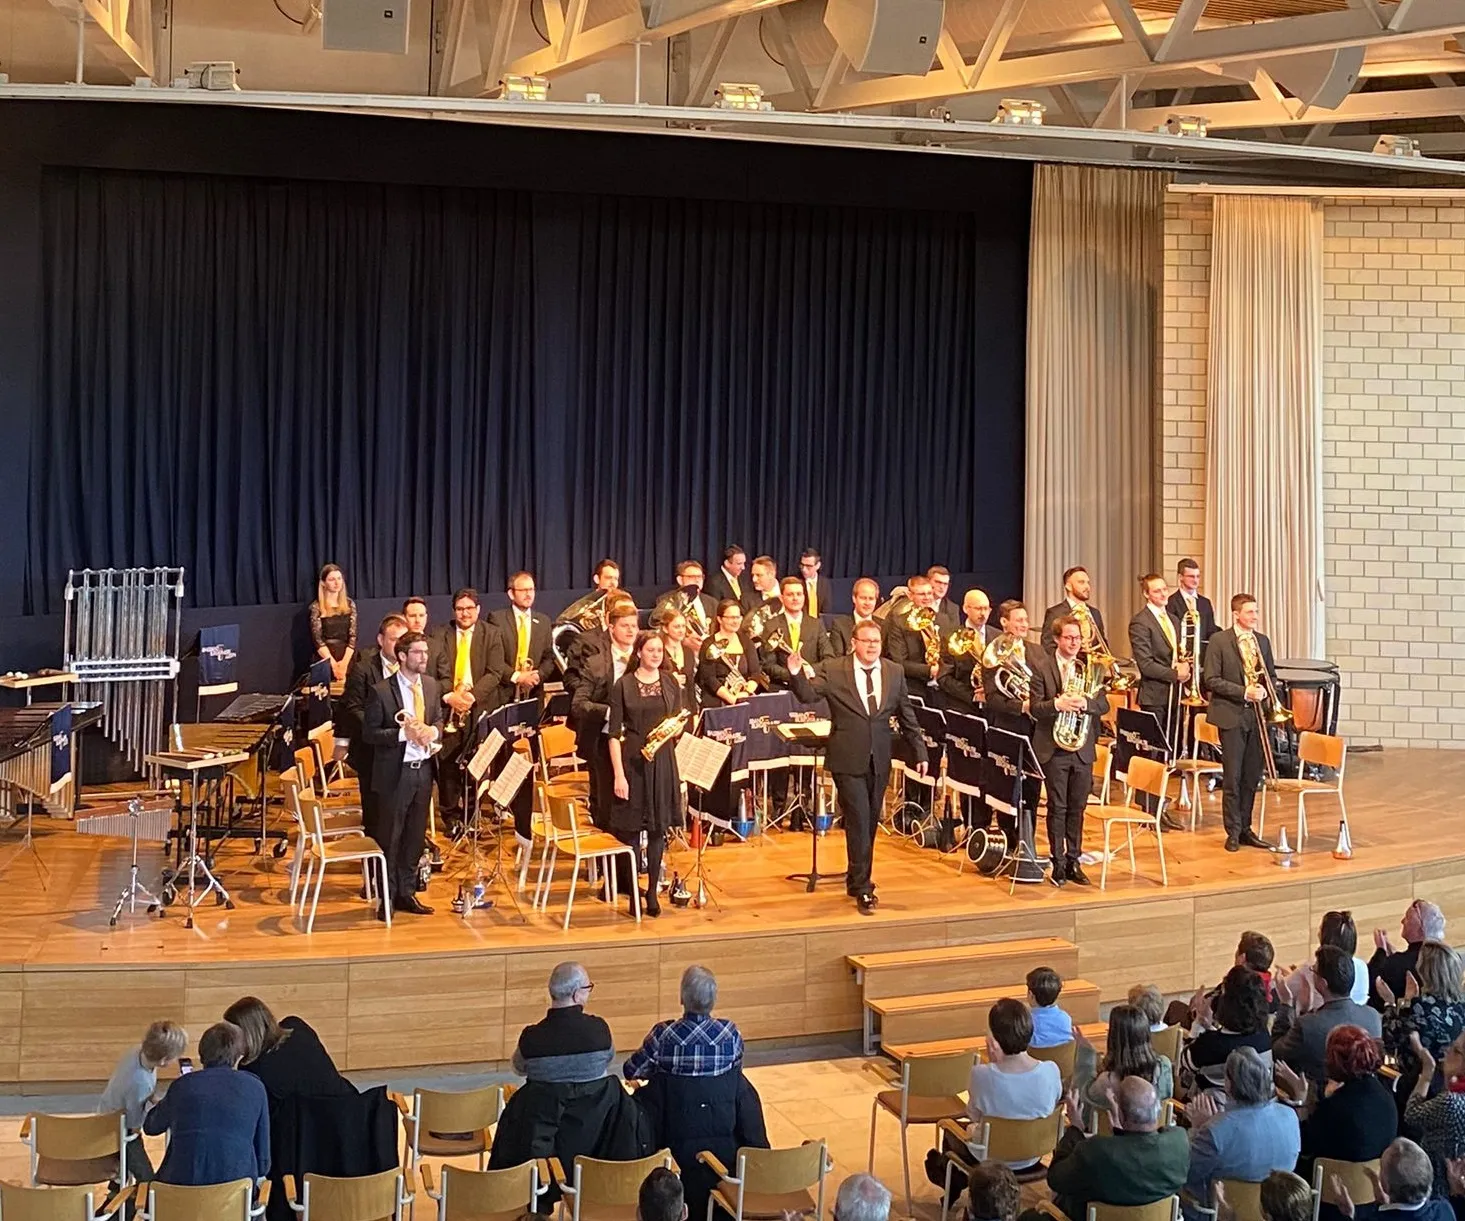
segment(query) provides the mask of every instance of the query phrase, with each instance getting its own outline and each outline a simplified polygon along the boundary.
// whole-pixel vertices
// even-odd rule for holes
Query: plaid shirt
[[[627,1080],[648,1080],[655,1071],[675,1076],[696,1077],[716,1076],[740,1067],[745,1046],[741,1035],[732,1020],[701,1014],[687,1014],[675,1020],[659,1022],[648,1034],[641,1047],[626,1060],[623,1071]]]

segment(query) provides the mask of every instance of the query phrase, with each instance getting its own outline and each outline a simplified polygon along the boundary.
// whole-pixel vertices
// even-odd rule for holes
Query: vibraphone
[[[75,755],[77,733],[100,720],[100,704],[74,702],[69,704],[36,703],[25,707],[0,709],[0,818],[11,820],[17,817],[20,803],[39,804],[52,816],[68,817],[73,809],[77,769]],[[63,708],[71,709],[70,725],[65,743],[56,743],[53,734],[53,716]],[[58,746],[69,753],[64,775],[53,786],[53,748]]]

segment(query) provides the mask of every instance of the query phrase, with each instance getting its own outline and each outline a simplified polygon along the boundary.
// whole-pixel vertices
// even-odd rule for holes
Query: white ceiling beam
[[[955,39],[948,26],[943,23],[938,41],[937,60],[944,69],[958,73],[965,82],[970,82],[970,68]]]
[[[1245,101],[1208,104],[1195,109],[1207,118],[1210,128],[1216,130],[1281,126],[1308,126],[1323,122],[1336,124],[1453,115],[1465,110],[1465,87],[1454,87],[1350,94],[1335,110],[1314,107],[1299,115],[1280,112],[1273,101]],[[1153,108],[1131,111],[1129,126],[1130,130],[1146,130],[1163,121],[1169,113],[1169,109]]]
[[[1374,60],[1366,60],[1359,73],[1361,79],[1384,78],[1403,76],[1425,76],[1438,73],[1465,73],[1465,56],[1438,55],[1409,58]]]
[[[1094,122],[1093,126],[1097,128],[1124,129],[1127,125],[1130,100],[1142,81],[1142,75],[1131,76],[1127,74],[1120,77],[1114,86]]]
[[[1387,27],[1387,21],[1377,0],[1348,0],[1349,7],[1359,9],[1368,12],[1379,28],[1383,29]]]
[[[774,9],[765,15],[766,28],[774,49],[782,61],[782,65],[794,92],[800,98],[804,109],[810,108],[814,102],[815,89],[806,66],[789,32],[782,11]]]
[[[968,75],[968,88],[974,91],[982,88],[990,72],[1001,60],[1027,0],[1004,0],[993,24],[987,34],[976,59]]]
[[[589,0],[569,0],[569,7],[565,14],[563,27],[558,40],[558,56],[561,63],[568,58],[573,42],[582,33]]]
[[[831,92],[842,84],[852,63],[841,49],[836,48],[825,72],[811,108],[816,111],[824,109],[827,98]],[[960,77],[965,88],[965,67],[960,70]],[[946,70],[954,73],[958,72],[956,68],[948,66]]]
[[[1153,57],[1157,63],[1165,63],[1180,57],[1183,45],[1195,31],[1206,6],[1206,0],[1182,0],[1175,17]]]
[[[467,22],[467,13],[473,0],[449,0],[447,12],[443,24],[443,40],[441,57],[437,63],[431,90],[438,95],[445,95],[457,79],[457,62]]]
[[[740,18],[735,16],[723,19],[713,30],[713,40],[694,75],[687,101],[689,106],[703,106],[708,104],[714,84],[732,37]]]
[[[95,41],[105,56],[130,78],[142,76],[152,78],[155,70],[153,5],[151,0],[50,0],[51,4],[69,18],[83,23],[85,33],[94,29],[103,36]],[[141,38],[135,38],[128,32],[130,23],[140,32]]]
[[[519,9],[530,0],[474,0],[480,59],[484,85],[489,88],[496,87],[504,72],[504,66],[507,62]]]
[[[1389,17],[1387,27],[1391,32],[1403,28],[1416,0],[1400,0],[1393,14]]]
[[[1153,59],[1156,53],[1156,46],[1148,31],[1129,0],[1105,0],[1105,6],[1124,41],[1133,42],[1143,49],[1146,55]]]

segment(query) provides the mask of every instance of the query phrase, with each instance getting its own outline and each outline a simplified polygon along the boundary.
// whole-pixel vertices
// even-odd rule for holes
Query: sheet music
[[[704,791],[709,791],[715,784],[731,753],[731,746],[717,739],[696,737],[689,734],[682,734],[677,742],[675,748],[679,774],[686,783]]]
[[[481,781],[488,768],[505,743],[505,737],[494,727],[468,763],[467,768],[475,782]]]
[[[488,796],[495,805],[506,808],[510,805],[524,781],[532,771],[534,766],[530,758],[525,754],[513,752],[499,775],[488,788]]]

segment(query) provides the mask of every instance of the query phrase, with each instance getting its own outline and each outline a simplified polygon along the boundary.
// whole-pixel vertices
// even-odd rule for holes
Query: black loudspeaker
[[[327,50],[405,54],[408,48],[410,0],[323,0],[322,23],[322,47]]]
[[[828,0],[823,21],[855,70],[885,74],[927,74],[931,68],[944,18],[944,0]]]

